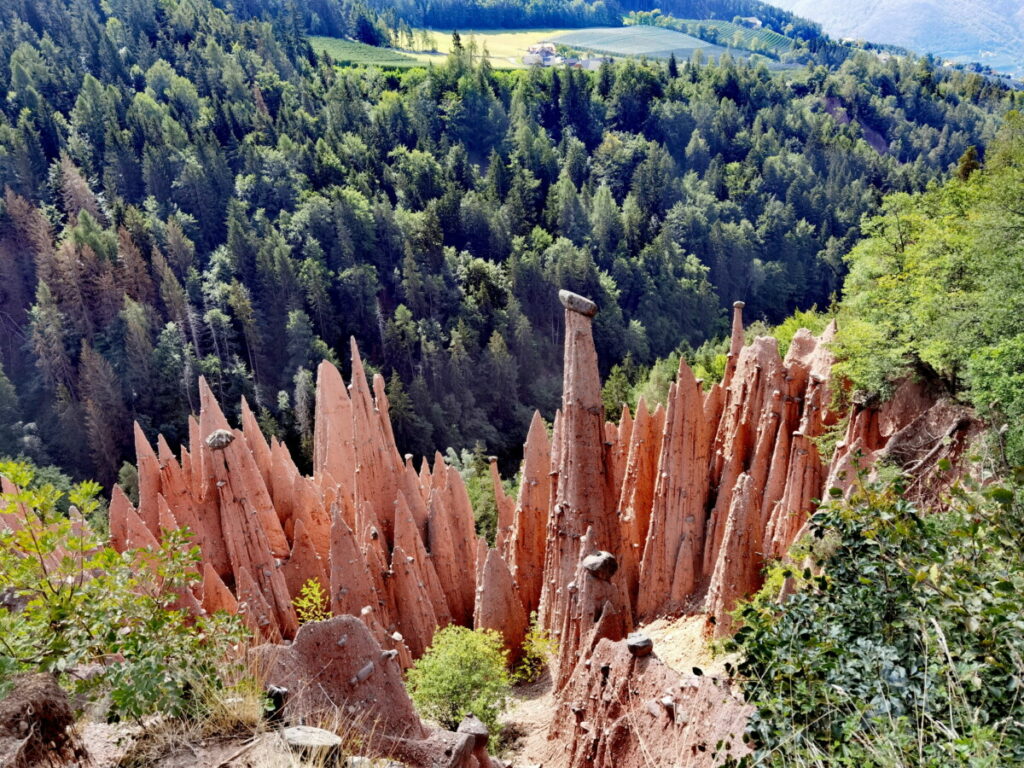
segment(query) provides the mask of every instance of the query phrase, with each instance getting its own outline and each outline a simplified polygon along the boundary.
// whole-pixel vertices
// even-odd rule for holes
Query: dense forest
[[[226,404],[249,397],[265,426],[300,449],[309,447],[314,367],[321,358],[337,359],[353,335],[372,366],[386,377],[399,445],[412,452],[479,447],[513,465],[533,408],[551,417],[560,395],[560,287],[574,289],[598,301],[596,340],[604,371],[626,358],[639,367],[723,333],[727,305],[744,298],[751,316],[777,322],[796,309],[827,305],[840,286],[862,216],[876,213],[884,193],[920,191],[976,146],[981,156],[1003,113],[1022,98],[973,75],[936,68],[929,60],[880,60],[862,52],[833,70],[817,67],[780,74],[725,58],[717,64],[622,62],[589,74],[578,70],[494,71],[468,38],[442,66],[398,72],[337,68],[315,57],[301,36],[268,22],[242,21],[203,0],[19,0],[0,6],[0,158],[0,356],[0,450],[111,482],[130,451],[132,419],[174,441],[183,437],[201,373]]]
[[[394,33],[405,27],[478,29],[550,27],[620,26],[623,15],[630,11],[649,11],[659,8],[680,18],[731,20],[736,17],[757,17],[767,29],[808,42],[820,42],[825,39],[819,25],[759,0],[669,0],[655,4],[641,0],[537,0],[527,3],[514,0],[349,0],[232,0],[215,0],[215,6],[228,9],[242,20],[259,19],[275,21],[279,29],[299,28],[315,35],[350,37],[374,45],[386,44]]]

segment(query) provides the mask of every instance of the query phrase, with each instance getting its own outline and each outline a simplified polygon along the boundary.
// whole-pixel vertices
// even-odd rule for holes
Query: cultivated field
[[[313,36],[309,38],[312,46],[317,53],[325,51],[339,64],[358,64],[402,68],[418,66],[422,63],[416,58],[388,48],[375,47],[361,43],[338,38]]]
[[[574,30],[546,38],[545,40],[576,49],[614,56],[645,56],[649,58],[668,58],[672,53],[681,61],[687,60],[699,49],[707,58],[718,58],[726,49],[680,32],[664,28],[640,25],[641,26],[597,28]]]
[[[770,51],[777,54],[790,52],[794,47],[794,41],[790,38],[769,29],[754,29],[720,20],[705,20],[685,19],[680,22],[686,25],[692,34],[699,27],[714,31],[719,35],[718,40],[719,44],[755,51]]]
[[[522,59],[530,46],[546,41],[567,31],[556,29],[488,30],[470,30],[458,29],[464,47],[475,41],[480,53],[485,45],[491,65],[497,68],[523,68]],[[445,54],[450,53],[452,30],[429,30],[437,44],[437,50]],[[436,61],[438,54],[424,51],[410,51],[408,55],[417,57],[422,61]]]
[[[634,26],[576,29],[478,30],[457,30],[465,47],[476,45],[478,55],[486,47],[489,60],[494,68],[523,68],[522,59],[530,46],[545,42],[552,42],[575,50],[613,57],[645,57],[653,59],[666,59],[673,53],[680,62],[689,60],[698,49],[707,59],[715,59],[727,52],[726,48],[672,29],[640,25]],[[425,50],[420,41],[424,31],[416,30],[417,50],[379,48],[341,39],[325,37],[310,37],[311,42],[317,51],[326,51],[340,64],[359,64],[401,68],[443,63],[451,49],[452,30],[426,30],[436,50]],[[725,38],[731,28],[762,38],[767,48],[768,36],[773,35],[790,45],[788,38],[769,31],[751,30],[724,22],[686,22],[717,29]]]

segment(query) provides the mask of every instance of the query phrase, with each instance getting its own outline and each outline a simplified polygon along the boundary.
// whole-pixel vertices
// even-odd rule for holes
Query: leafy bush
[[[1018,488],[955,488],[948,511],[923,514],[905,499],[899,483],[862,489],[851,501],[826,504],[811,522],[816,568],[783,568],[773,575],[795,579],[799,590],[784,604],[756,597],[738,611],[744,624],[733,640],[745,658],[738,666],[748,700],[758,708],[748,727],[756,751],[740,765],[789,766],[817,765],[896,766],[1004,766],[1024,761],[1024,613],[1019,595],[1024,594],[1024,566],[1019,543],[1024,540],[1024,496]]]
[[[546,630],[540,626],[536,610],[531,615],[530,627],[525,638],[522,649],[522,656],[513,676],[517,682],[532,682],[538,679],[550,662],[558,654],[558,647],[557,640]]]
[[[967,363],[966,380],[971,388],[972,398],[982,415],[998,426],[1006,425],[1003,435],[1005,455],[1016,460],[1024,459],[1024,386],[1024,331],[1019,335],[975,350]]]
[[[821,334],[828,325],[831,319],[830,314],[823,312],[819,312],[816,306],[807,311],[795,310],[793,314],[777,326],[771,329],[771,335],[777,339],[779,351],[782,356],[786,355],[793,338],[800,329],[807,329],[817,336]]]
[[[498,730],[498,717],[506,707],[511,685],[508,669],[508,659],[500,634],[492,630],[471,630],[465,627],[452,625],[437,631],[431,646],[409,671],[407,678],[410,695],[420,714],[449,729],[455,729],[466,716],[472,714],[479,718],[494,735]]]
[[[176,607],[182,593],[198,581],[198,549],[188,547],[184,532],[169,532],[158,551],[139,550],[120,554],[95,535],[86,521],[99,508],[97,483],[76,484],[66,495],[49,483],[37,483],[27,463],[0,462],[0,473],[22,488],[16,493],[0,495],[0,515],[8,525],[0,525],[0,582],[15,610],[0,610],[0,681],[19,671],[49,671],[78,693],[110,692],[113,715],[135,718],[154,712],[176,715],[195,711],[198,691],[220,682],[223,662],[244,635],[238,618],[219,615],[194,618]],[[69,672],[83,670],[93,664],[98,673],[85,680]],[[65,516],[59,509],[66,500],[82,515]]]

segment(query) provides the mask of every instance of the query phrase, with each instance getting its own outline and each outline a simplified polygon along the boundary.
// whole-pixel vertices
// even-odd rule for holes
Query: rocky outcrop
[[[299,626],[292,603],[309,580],[319,581],[330,596],[331,612],[363,616],[381,644],[396,647],[405,665],[428,646],[436,628],[454,621],[472,626],[474,613],[476,536],[471,506],[461,477],[437,456],[432,473],[425,461],[420,475],[400,457],[392,435],[382,380],[376,377],[371,388],[353,345],[353,384],[346,388],[339,372],[326,361],[318,370],[313,477],[302,476],[282,442],[265,440],[247,403],[241,405],[242,430],[232,430],[205,381],[200,381],[201,413],[190,422],[190,441],[179,461],[161,437],[156,454],[140,430],[136,430],[137,451],[142,472],[138,510],[118,488],[111,501],[111,542],[120,550],[157,546],[170,529],[189,528],[202,556],[202,589],[196,590],[203,610],[240,610],[253,630],[266,639],[293,638]],[[543,557],[537,548],[520,539],[522,569],[530,569],[529,558]],[[514,507],[506,498],[506,523],[511,537]],[[535,521],[548,510],[527,510]]]
[[[402,672],[393,655],[386,653],[361,620],[355,616],[343,615],[326,621],[303,624],[290,646],[262,645],[250,650],[250,660],[267,685],[282,687],[288,689],[287,714],[297,717],[312,713],[329,711],[334,706],[346,706],[371,728],[374,724],[394,735],[414,739],[425,738],[426,730],[419,721],[403,684]]]
[[[704,416],[702,389],[685,363],[681,362],[676,382],[670,388],[657,472],[650,512],[646,513],[649,521],[639,573],[638,616],[653,620],[659,613],[681,610],[700,585],[709,486],[708,467],[712,431]]]
[[[751,594],[759,588],[761,583],[760,575],[765,561],[763,543],[763,527],[758,520],[750,520],[750,513],[760,507],[756,486],[750,474],[743,473],[738,479],[731,495],[730,506],[723,533],[721,553],[710,576],[706,605],[706,611],[714,628],[714,637],[722,637],[733,633],[733,621],[731,615],[738,600]]]
[[[302,625],[291,646],[263,645],[250,650],[250,661],[266,686],[274,686],[287,692],[282,716],[292,721],[327,719],[339,709],[344,712],[353,736],[358,732],[361,750],[366,755],[396,759],[425,768],[477,768],[477,754],[486,757],[486,749],[479,749],[475,736],[441,731],[430,728],[420,721],[406,692],[396,652],[383,649],[361,619],[345,614],[329,620]]]
[[[904,470],[911,479],[905,493],[914,498],[934,505],[960,476],[958,470],[967,449],[982,430],[981,424],[970,409],[949,399],[944,393],[933,391],[923,382],[908,379],[899,385],[891,399],[881,404],[859,403],[853,406],[844,436],[837,444],[828,472],[826,487],[849,492],[861,473],[868,474],[876,462],[882,459]]]
[[[534,413],[525,444],[520,486],[513,516],[512,530],[509,542],[509,565],[519,589],[525,611],[529,615],[539,608],[544,579],[546,528],[551,495],[551,448],[543,420],[539,413]]]
[[[598,550],[592,528],[588,529],[580,543],[580,556],[573,580],[564,587],[569,598],[566,611],[562,617],[558,634],[558,659],[553,674],[556,690],[560,690],[567,682],[572,671],[581,659],[588,658],[600,640],[619,640],[625,638],[633,627],[633,620],[622,579],[618,572],[617,560],[610,552]]]
[[[620,565],[631,604],[639,607],[639,595],[640,565],[644,554],[643,547],[647,540],[657,479],[657,464],[664,429],[665,411],[661,404],[651,413],[642,397],[638,403],[636,416],[631,427],[627,457],[621,487],[618,509],[621,540],[629,544],[622,548]]]
[[[591,321],[598,308],[592,302],[568,291],[561,291],[559,297],[565,308],[565,337],[562,408],[556,423],[554,441],[557,449],[552,451],[553,503],[548,513],[544,574],[540,606],[540,619],[543,626],[558,635],[572,597],[568,589],[580,559],[580,540],[590,527],[600,549],[612,549],[617,532],[613,527],[608,502],[609,480],[605,442],[605,424],[596,354],[592,334]]]
[[[540,607],[540,621],[558,640],[560,658],[556,678],[563,683],[588,633],[607,615],[606,621],[633,621],[622,574],[616,575],[607,589],[592,590],[588,582],[577,579],[581,560],[596,551],[609,551],[618,558],[627,543],[620,540],[620,526],[613,504],[618,497],[613,482],[615,476],[613,444],[606,429],[591,321],[598,308],[588,300],[565,290],[558,295],[565,309],[566,329],[562,407],[556,426],[556,450],[552,450],[552,474],[555,479],[553,503],[548,516],[544,574]],[[599,596],[608,599],[607,613]]]
[[[645,768],[649,766],[678,766],[682,768],[709,768],[723,763],[727,754],[739,759],[750,751],[743,742],[744,727],[751,711],[730,688],[728,682],[705,676],[682,676],[661,662],[655,651],[642,656],[631,653],[626,641],[601,640],[587,659],[578,662],[560,697],[549,736],[561,749],[565,757],[556,764],[574,768]]]

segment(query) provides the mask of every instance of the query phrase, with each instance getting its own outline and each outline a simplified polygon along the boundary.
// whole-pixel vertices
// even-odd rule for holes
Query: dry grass
[[[150,723],[116,764],[117,768],[261,768],[329,768],[346,765],[346,757],[364,754],[372,736],[341,709],[329,716],[305,723],[337,734],[341,739],[341,749],[304,755],[292,750],[279,732],[262,720],[263,696],[236,691],[236,695],[226,696],[217,702],[209,717],[196,721],[166,719]],[[373,766],[388,764],[386,758],[372,761]]]
[[[326,715],[302,718],[302,724],[327,730],[341,737],[341,749],[313,755],[302,755],[289,748],[279,731],[265,720],[266,700],[261,677],[250,667],[235,683],[222,687],[212,687],[197,694],[201,703],[202,717],[188,719],[156,718],[144,724],[144,728],[133,736],[133,742],[113,765],[117,768],[276,768],[325,768],[345,765],[345,757],[366,754],[373,742],[377,728],[342,704]],[[371,765],[385,765],[388,760],[379,760]]]
[[[554,29],[504,30],[460,30],[459,34],[465,46],[474,41],[481,51],[486,45],[490,62],[493,67],[506,69],[523,68],[522,59],[530,46],[547,40],[566,31]],[[425,63],[443,61],[451,50],[452,38],[452,30],[431,30],[440,54],[423,51],[402,51]]]
[[[264,698],[258,682],[253,678],[245,678],[234,685],[220,689],[212,689],[199,693],[204,713],[202,718],[156,718],[145,723],[142,730],[117,764],[119,768],[142,768],[150,766],[175,766],[180,765],[213,766],[223,761],[223,754],[233,752],[242,744],[252,744],[266,734],[267,729],[263,719]]]
[[[705,673],[712,676],[728,676],[724,665],[729,662],[736,663],[738,659],[735,655],[717,654],[705,633],[707,618],[705,613],[673,619],[658,619],[638,629],[653,640],[658,657],[668,666],[681,674],[688,675],[692,673],[693,667],[698,667]]]

